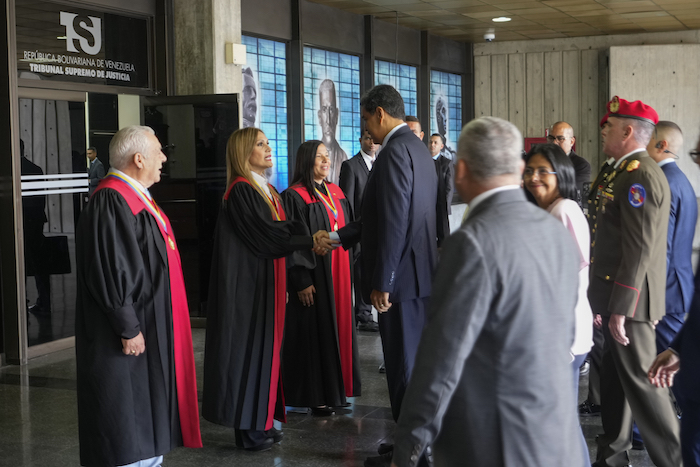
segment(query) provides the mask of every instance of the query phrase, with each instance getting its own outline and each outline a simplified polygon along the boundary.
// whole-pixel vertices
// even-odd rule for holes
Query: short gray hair
[[[505,120],[494,117],[483,117],[470,121],[461,131],[457,147],[457,154],[458,158],[465,160],[473,176],[479,180],[486,180],[496,176],[507,174],[519,174],[522,156],[523,142],[522,135],[515,125]]]
[[[634,131],[633,135],[634,139],[637,143],[646,147],[650,141],[653,132],[656,126],[652,123],[632,118],[621,118],[623,125],[623,127],[627,125],[631,126]]]
[[[132,159],[134,154],[141,153],[147,158],[150,152],[148,136],[156,134],[153,129],[147,126],[132,125],[123,128],[116,133],[112,139],[109,146],[109,161],[111,166],[121,171],[128,166]]]

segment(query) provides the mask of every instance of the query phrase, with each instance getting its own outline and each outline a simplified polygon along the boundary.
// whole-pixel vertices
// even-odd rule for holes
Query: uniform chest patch
[[[641,207],[644,204],[646,196],[645,189],[641,184],[635,183],[630,188],[628,196],[629,203],[634,207],[637,208]]]

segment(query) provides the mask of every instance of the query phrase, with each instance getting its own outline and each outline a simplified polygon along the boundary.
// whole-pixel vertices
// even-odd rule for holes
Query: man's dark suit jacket
[[[589,189],[591,181],[591,167],[588,161],[571,150],[569,157],[573,164],[574,165],[576,181],[576,186],[580,196],[579,204],[581,205],[583,201],[587,198],[588,193],[585,191]]]
[[[452,161],[442,155],[434,160],[438,178],[437,183],[437,239],[438,248],[442,245],[444,238],[450,234],[449,219],[449,215],[451,212],[451,202],[453,194],[453,180]]]
[[[373,201],[363,204],[361,212],[362,225],[361,234],[363,275],[362,280],[362,291],[367,304],[372,290],[388,292],[392,303],[430,296],[432,276],[437,260],[436,231],[437,177],[434,162],[426,147],[410,130],[406,125],[396,131],[382,149],[370,173],[365,190],[365,197]],[[341,230],[341,239],[345,236]]]
[[[100,180],[105,177],[106,173],[103,163],[97,158],[92,162],[91,162],[88,168],[89,190],[89,194],[92,195],[92,194],[99,184]]]
[[[671,192],[671,202],[667,242],[667,273],[666,296],[666,314],[686,314],[693,296],[694,288],[693,283],[694,279],[691,259],[693,239],[697,220],[697,204],[695,192],[687,178],[675,162],[670,162],[661,167],[667,179]]]
[[[342,163],[339,178],[339,184],[350,204],[356,217],[360,217],[363,201],[365,188],[369,175],[369,170],[360,151],[355,156]]]

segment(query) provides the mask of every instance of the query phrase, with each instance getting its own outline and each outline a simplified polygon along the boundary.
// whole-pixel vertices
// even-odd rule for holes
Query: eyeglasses
[[[543,168],[540,168],[533,171],[532,169],[526,168],[523,174],[523,178],[528,179],[530,179],[534,177],[534,175],[538,175],[536,176],[541,179],[545,177],[547,175],[553,175],[557,173],[553,171],[549,171]]]
[[[565,136],[558,135],[560,136],[548,135],[547,138],[548,142],[553,143],[555,140],[559,142],[563,142],[568,138]]]
[[[695,151],[689,151],[689,155],[691,158],[695,163],[699,163],[700,157],[700,151],[693,150]]]

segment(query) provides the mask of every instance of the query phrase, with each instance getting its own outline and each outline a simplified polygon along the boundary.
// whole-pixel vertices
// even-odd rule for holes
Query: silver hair
[[[623,127],[627,125],[631,126],[634,131],[633,135],[634,139],[637,143],[646,147],[650,141],[655,127],[653,123],[648,122],[637,119],[629,118],[622,118],[623,122]]]
[[[147,159],[150,152],[148,135],[154,135],[155,133],[153,129],[147,126],[132,125],[122,128],[115,134],[110,143],[109,148],[109,161],[111,166],[119,170],[122,170],[127,167],[133,159],[133,154],[140,153]]]
[[[470,121],[461,131],[457,147],[457,157],[466,161],[472,175],[479,180],[486,180],[496,176],[508,174],[519,174],[523,145],[522,135],[515,125],[505,120],[494,117],[483,117]]]

